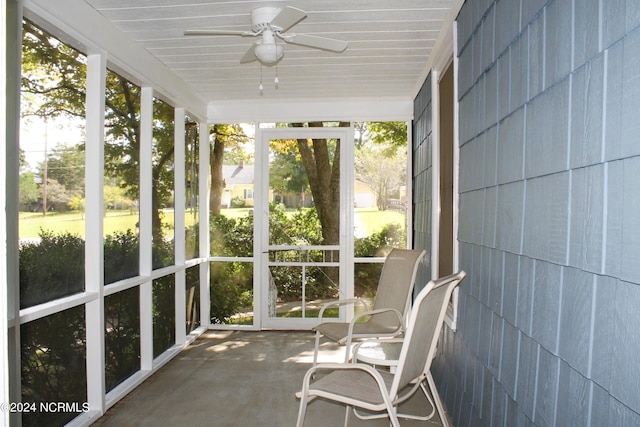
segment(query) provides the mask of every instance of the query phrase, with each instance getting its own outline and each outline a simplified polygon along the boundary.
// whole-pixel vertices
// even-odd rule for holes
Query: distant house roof
[[[374,191],[373,187],[366,183],[362,181],[356,179],[354,182],[354,190],[356,193],[361,192],[374,192]]]
[[[247,165],[242,163],[238,165],[223,165],[222,171],[223,175],[223,178],[228,186],[231,185],[250,185],[254,183],[254,165]]]

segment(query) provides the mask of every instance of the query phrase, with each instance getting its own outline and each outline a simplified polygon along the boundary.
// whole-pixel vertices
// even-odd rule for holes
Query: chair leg
[[[348,346],[345,346],[345,358],[344,363],[349,363],[350,357],[350,345],[346,345]]]
[[[345,412],[345,416],[344,427],[348,427],[349,414],[352,408],[350,405],[346,405]]]
[[[304,423],[308,401],[308,396],[304,394],[301,397],[297,421],[296,423],[296,427],[302,427]]]
[[[345,344],[345,358],[344,363],[348,363],[350,359],[351,354],[351,350],[352,344],[351,336],[348,336],[346,341]]]
[[[444,407],[437,390],[432,376],[430,372],[428,372],[427,379],[428,384],[439,416],[443,427],[449,427],[448,419],[445,412]]]
[[[394,408],[389,408],[388,411],[390,422],[391,427],[400,427],[400,425],[398,417],[396,411],[395,412]]]
[[[314,351],[313,360],[313,365],[311,366],[315,367],[317,364],[319,350],[320,338],[320,333],[317,331],[316,330],[315,339]]]

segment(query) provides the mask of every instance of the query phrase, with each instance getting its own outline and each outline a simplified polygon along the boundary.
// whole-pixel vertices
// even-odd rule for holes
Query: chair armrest
[[[399,329],[401,332],[405,328],[403,316],[398,310],[390,308],[379,308],[381,309],[370,310],[360,313],[354,317],[350,323],[349,330],[349,335],[352,335],[353,328],[360,318],[367,316],[371,316],[373,315],[387,312],[391,312],[395,313],[398,319]]]
[[[302,395],[308,395],[311,380],[316,377],[316,373],[319,371],[354,370],[361,370],[367,372],[375,379],[379,386],[381,391],[386,391],[386,386],[384,380],[377,369],[367,364],[361,363],[351,363],[347,364],[343,363],[323,363],[310,368],[305,375],[303,382],[303,388],[301,392]]]
[[[404,338],[387,338],[383,339],[373,338],[374,339],[369,339],[365,341],[361,341],[355,344],[353,348],[355,352],[360,346],[364,344],[377,343],[402,343],[404,342]]]
[[[393,357],[387,358],[390,354],[383,347],[389,344],[400,344],[400,347],[404,342],[404,337],[400,338],[397,337],[393,338],[375,338],[357,342],[353,347],[351,363],[365,363],[376,366],[396,366],[400,356],[401,347],[398,350],[398,354],[396,355],[392,353]],[[365,345],[375,348],[378,347],[381,352],[377,353],[361,354],[360,348]]]
[[[348,328],[347,335],[344,339],[344,341],[349,348],[350,346],[354,335],[353,330],[357,322],[360,318],[386,312],[391,312],[395,313],[398,319],[398,324],[397,333],[404,331],[405,327],[403,317],[401,313],[398,310],[390,308],[381,308],[379,309],[371,310],[363,312],[354,317],[354,318],[350,323]],[[355,336],[359,336],[356,333]]]
[[[318,322],[322,324],[322,320],[324,313],[324,311],[328,308],[332,306],[338,306],[352,304],[359,304],[363,306],[366,311],[368,308],[365,301],[360,298],[354,298],[350,299],[345,299],[332,301],[322,304],[318,317]]]

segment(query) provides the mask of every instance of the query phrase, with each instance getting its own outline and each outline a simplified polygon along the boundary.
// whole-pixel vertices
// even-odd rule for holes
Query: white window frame
[[[457,36],[456,21],[452,21],[448,27],[442,31],[439,46],[436,50],[431,68],[432,116],[434,142],[432,146],[432,198],[433,202],[432,213],[431,270],[432,279],[439,278],[439,243],[441,202],[440,197],[440,130],[439,113],[440,103],[439,84],[442,76],[449,66],[453,66],[454,79],[453,98],[454,111],[453,118],[453,178],[453,251],[452,266],[454,272],[459,270],[458,216],[459,202],[459,115],[458,92],[458,82],[456,76],[458,75]],[[451,302],[448,307],[445,318],[445,322],[454,332],[457,328],[458,306],[458,289],[456,288],[453,293]]]
[[[0,272],[8,285],[0,293],[0,329],[0,348],[10,348],[13,354],[0,356],[0,401],[17,402],[20,398],[20,359],[19,346],[21,325],[75,307],[83,306],[86,312],[87,398],[90,409],[73,420],[71,425],[88,425],[172,358],[183,348],[205,331],[209,323],[208,264],[205,255],[209,252],[208,209],[200,209],[200,259],[184,260],[184,216],[176,214],[175,231],[176,250],[174,265],[154,271],[151,265],[151,170],[152,106],[154,95],[167,101],[175,110],[175,212],[184,212],[184,122],[187,111],[183,104],[191,104],[189,115],[200,123],[200,162],[199,166],[201,206],[208,206],[208,126],[206,122],[206,107],[200,104],[189,94],[182,100],[167,95],[166,87],[182,86],[183,82],[173,80],[171,76],[160,73],[155,81],[141,87],[141,211],[140,224],[141,254],[139,275],[104,287],[103,272],[103,246],[104,110],[106,73],[107,67],[135,83],[142,81],[140,68],[130,67],[128,62],[107,53],[121,51],[118,40],[108,37],[98,37],[104,44],[99,46],[88,38],[105,29],[90,19],[82,23],[96,32],[82,33],[64,23],[64,5],[47,3],[45,9],[28,2],[16,2],[8,11],[3,1],[0,13],[20,40],[23,14],[70,46],[79,47],[87,56],[86,159],[86,184],[87,201],[85,227],[85,252],[93,255],[85,260],[86,279],[85,291],[19,310],[17,250],[18,230],[17,218],[5,213],[17,210],[17,180],[7,180],[8,176],[17,176],[19,170],[8,169],[5,161],[0,162],[1,183],[14,183],[8,192],[0,194],[0,200],[5,207],[0,216],[7,224],[14,222],[13,226],[3,227],[0,236],[3,243],[0,247]],[[140,287],[140,351],[141,365],[139,370],[109,392],[105,393],[104,297],[135,287]],[[174,345],[154,359],[153,354],[152,281],[168,274],[176,277],[176,339]],[[201,264],[201,326],[187,335],[185,329],[185,270]],[[13,136],[3,140],[1,159],[18,151],[17,106],[15,123],[6,122],[7,103],[19,105],[19,88],[3,85],[3,111],[0,126]],[[6,39],[2,32],[4,61],[15,60],[16,76],[20,71],[20,58],[7,58]],[[0,426],[15,418],[7,411],[0,415]],[[5,62],[1,68],[4,74],[9,64]],[[76,4],[80,10],[88,5]],[[17,242],[10,246],[5,242]],[[14,367],[9,370],[10,360]]]

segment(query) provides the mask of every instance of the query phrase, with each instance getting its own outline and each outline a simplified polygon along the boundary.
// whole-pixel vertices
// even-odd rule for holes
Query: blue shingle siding
[[[458,15],[459,178],[459,227],[458,234],[460,267],[469,274],[460,287],[458,331],[445,327],[433,372],[455,426],[640,426],[640,332],[640,142],[640,2],[628,0],[467,0]],[[432,197],[430,183],[431,159],[421,152],[414,164],[417,230],[416,240],[431,246],[430,212]],[[431,149],[430,116],[431,100],[429,79],[416,101],[414,152]]]
[[[412,180],[413,184],[413,240],[415,248],[425,248],[430,252],[432,236],[431,209],[433,197],[432,192],[432,128],[431,79],[429,75],[414,103],[414,120],[412,124],[413,136],[412,146],[413,170]],[[415,293],[419,291],[431,278],[431,270],[428,256],[420,266],[417,275]]]

